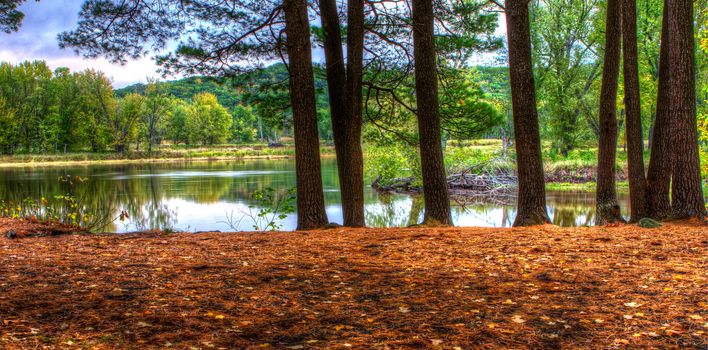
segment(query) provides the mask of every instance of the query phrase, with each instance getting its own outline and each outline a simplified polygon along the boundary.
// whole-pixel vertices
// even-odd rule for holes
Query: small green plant
[[[276,231],[282,228],[282,221],[286,218],[288,214],[295,211],[296,189],[292,188],[286,191],[277,191],[270,187],[264,189],[255,191],[251,194],[252,204],[248,205],[248,210],[239,210],[241,215],[237,218],[237,214],[232,211],[227,215],[225,223],[234,231],[240,231],[243,220],[247,219],[252,222],[252,228],[256,231]]]
[[[63,186],[63,193],[49,198],[41,197],[38,201],[27,197],[19,203],[0,201],[0,216],[8,217],[14,219],[77,227],[83,230],[90,231],[103,228],[113,221],[111,207],[98,203],[89,203],[88,199],[89,191],[83,191],[89,179],[77,176],[65,175],[57,179]]]

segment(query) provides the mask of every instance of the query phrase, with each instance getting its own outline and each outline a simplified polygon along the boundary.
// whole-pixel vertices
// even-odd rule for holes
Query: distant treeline
[[[291,116],[287,86],[287,72],[282,64],[224,81],[207,78],[191,78],[166,82],[151,81],[146,84],[138,84],[114,91],[110,81],[104,73],[90,69],[71,73],[68,68],[59,68],[53,71],[42,60],[17,64],[0,63],[0,154],[30,153],[58,153],[82,151],[94,152],[140,150],[141,146],[151,150],[152,146],[167,141],[175,144],[206,145],[276,140],[281,135],[291,133]],[[332,140],[325,93],[321,93],[318,101],[322,138]],[[324,91],[324,82],[321,82],[319,91]]]
[[[90,69],[72,73],[68,68],[59,68],[53,71],[42,60],[17,64],[0,63],[0,154],[35,153],[47,154],[85,151],[98,152],[148,149],[165,142],[190,145],[210,145],[228,143],[270,142],[292,133],[292,115],[287,82],[288,74],[284,65],[279,64],[231,78],[192,77],[171,81],[152,81],[114,90],[109,79],[103,72]],[[506,67],[477,67],[475,79],[480,81],[480,87],[493,99],[506,100],[509,93]],[[319,134],[324,141],[331,142],[332,133],[324,74],[322,67],[315,67],[315,83]]]

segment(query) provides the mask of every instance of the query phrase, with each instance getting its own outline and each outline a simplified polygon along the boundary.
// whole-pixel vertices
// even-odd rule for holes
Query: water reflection
[[[286,190],[295,186],[294,160],[251,160],[224,162],[180,162],[120,165],[105,165],[0,169],[0,199],[17,202],[29,197],[35,199],[61,194],[63,190],[57,178],[67,174],[91,179],[85,186],[87,204],[98,207],[106,207],[117,216],[122,211],[126,211],[130,218],[124,222],[114,222],[105,230],[119,232],[149,229],[169,229],[192,231],[231,230],[225,222],[228,212],[240,213],[253,204],[249,197],[252,192],[269,187]],[[379,194],[367,187],[365,191],[365,206],[367,225],[374,227],[408,226],[421,222],[424,208],[422,196],[412,196],[397,194]],[[586,192],[550,192],[548,196],[548,210],[553,223],[562,226],[574,226],[591,225],[594,220],[594,194]],[[517,212],[513,206],[476,201],[464,206],[453,206],[453,219],[456,225],[510,227]],[[324,191],[327,213],[331,221],[341,223],[342,219],[335,159],[325,157],[322,162]],[[283,229],[290,230],[296,228],[296,217],[290,214],[283,222]],[[619,193],[623,212],[627,212],[627,195]],[[251,223],[243,221],[241,229],[251,229]]]

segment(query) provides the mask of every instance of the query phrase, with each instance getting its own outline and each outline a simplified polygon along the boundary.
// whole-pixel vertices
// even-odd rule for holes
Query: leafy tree
[[[116,125],[120,124],[116,118],[116,110],[117,106],[110,80],[101,72],[89,69],[75,74],[81,93],[82,106],[81,121],[78,132],[94,152],[102,151],[115,140],[115,133]]]
[[[51,118],[56,118],[57,128],[54,136],[55,147],[70,150],[76,150],[81,148],[85,140],[81,132],[81,125],[84,121],[83,108],[84,110],[83,98],[79,80],[80,75],[72,74],[68,68],[57,68],[54,73],[54,77],[51,82],[51,89],[54,96],[55,102],[51,108]]]
[[[0,96],[4,99],[8,109],[12,111],[15,132],[10,143],[14,149],[17,145],[23,145],[24,151],[28,153],[34,151],[38,151],[47,146],[43,138],[49,136],[50,122],[45,116],[50,114],[52,99],[49,86],[52,76],[52,72],[43,61],[25,62],[14,66],[5,62],[0,65]]]
[[[185,125],[190,143],[200,143],[204,145],[212,145],[224,143],[228,138],[231,132],[232,118],[227,109],[218,102],[215,95],[207,93],[202,93],[194,96],[194,102],[186,116]]]
[[[150,81],[146,89],[144,105],[141,114],[141,122],[144,135],[148,142],[148,152],[152,152],[152,145],[160,143],[165,129],[166,120],[169,115],[171,104],[171,100],[166,94],[161,91],[159,82]]]
[[[257,135],[257,127],[258,119],[256,115],[253,111],[252,107],[239,104],[234,108],[232,122],[232,129],[230,139],[234,142],[251,142],[255,140]]]
[[[185,144],[189,144],[189,134],[186,126],[186,122],[189,111],[189,104],[183,100],[179,99],[173,99],[172,102],[168,120],[166,133],[168,138],[175,144],[183,143]]]
[[[461,139],[470,139],[479,137],[502,124],[504,118],[491,103],[489,97],[476,81],[478,77],[473,69],[465,68],[460,69],[442,68],[440,72],[440,82],[441,88],[439,92],[441,115],[445,116],[442,120],[441,128],[446,136]]]
[[[112,114],[110,108],[107,113],[110,119],[110,124],[112,128],[113,138],[113,144],[115,151],[121,153],[127,151],[129,144],[136,141],[138,134],[138,125],[139,121],[145,101],[144,97],[138,94],[130,94],[118,101],[115,111]]]
[[[600,67],[601,61],[597,55],[600,39],[597,30],[599,24],[597,0],[540,0],[532,2],[531,21],[532,30],[531,34],[534,53],[534,69],[537,79],[536,83],[540,102],[539,109],[541,121],[554,145],[564,155],[592,136],[592,130],[598,131],[596,115],[595,92],[597,87],[595,83],[601,72]]]

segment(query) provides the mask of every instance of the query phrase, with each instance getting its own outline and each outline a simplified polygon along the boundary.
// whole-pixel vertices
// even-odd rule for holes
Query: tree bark
[[[508,46],[509,66],[515,141],[515,145],[517,156],[517,167],[519,186],[517,204],[517,213],[513,226],[526,226],[550,223],[546,208],[545,189],[545,184],[541,152],[540,136],[536,104],[535,89],[532,65],[529,22],[528,6],[529,0],[505,0]]]
[[[289,61],[289,73],[290,91],[295,133],[297,205],[298,229],[311,229],[321,227],[328,223],[324,202],[316,112],[309,23],[307,11],[307,2],[303,0],[286,0],[284,6],[287,40],[286,44]]]
[[[603,225],[609,223],[624,221],[621,215],[620,208],[617,201],[615,181],[616,173],[617,122],[616,105],[619,71],[620,49],[620,11],[619,0],[608,0],[607,9],[603,71],[600,100],[600,108],[599,115],[600,131],[598,155],[598,163],[596,197],[596,225]]]
[[[449,195],[441,145],[440,113],[439,109],[436,52],[434,37],[434,18],[432,0],[412,0],[413,39],[414,47],[415,75],[415,82],[417,106],[417,115],[420,145],[420,151],[423,182],[423,191],[425,204],[424,223],[450,225],[452,224]]]
[[[324,45],[330,109],[342,200],[344,226],[360,227],[365,225],[364,213],[363,178],[363,153],[361,148],[362,100],[362,76],[364,25],[363,2],[359,0],[349,0],[348,9],[347,64],[345,69],[340,26],[336,0],[320,0],[320,13],[325,36]]]
[[[630,205],[631,209],[630,222],[635,222],[648,215],[647,188],[643,155],[643,137],[641,115],[638,68],[637,36],[636,19],[636,0],[622,0],[622,22],[624,90],[624,102],[626,110],[626,132],[625,132],[627,148],[629,189],[630,193]]]
[[[673,162],[671,148],[670,134],[668,127],[668,121],[670,108],[669,93],[670,78],[669,61],[669,49],[668,0],[664,0],[659,66],[659,73],[656,111],[656,115],[652,135],[651,154],[647,174],[647,190],[649,202],[649,217],[660,220],[670,216],[670,199],[669,195],[671,178],[673,170]]]
[[[364,41],[364,0],[348,0],[347,65],[347,102],[351,107],[346,130],[348,131],[346,140],[349,156],[345,158],[348,163],[348,182],[342,193],[346,192],[349,199],[349,206],[343,208],[347,226],[361,227],[365,225],[364,210],[364,166],[363,153],[361,145],[362,131],[362,113],[363,109],[362,100]]]
[[[706,211],[701,185],[700,164],[698,153],[695,78],[695,50],[693,24],[693,0],[670,0],[669,5],[669,69],[671,76],[669,93],[670,107],[669,118],[670,122],[669,128],[673,133],[672,147],[674,154],[674,163],[671,196],[672,214],[674,218],[705,217]]]

